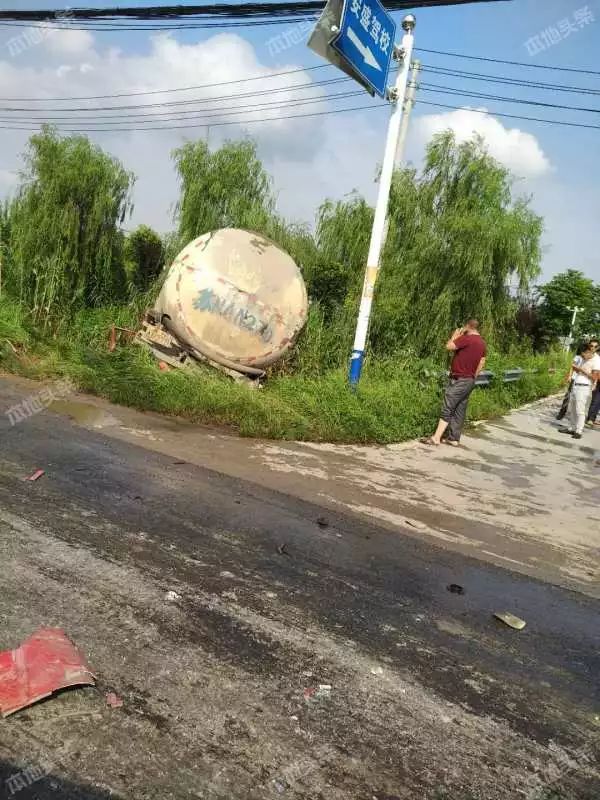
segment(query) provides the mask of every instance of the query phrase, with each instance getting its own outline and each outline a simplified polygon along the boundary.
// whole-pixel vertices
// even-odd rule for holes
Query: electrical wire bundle
[[[45,122],[66,133],[84,133],[181,130],[327,116],[343,113],[381,111],[389,106],[386,102],[368,98],[347,76],[310,80],[310,73],[334,69],[327,64],[239,78],[219,83],[90,96],[44,98],[0,97],[0,130],[36,131]],[[596,115],[600,113],[600,71],[578,67],[541,65],[491,57],[422,48],[415,49],[427,58],[421,67],[418,104],[446,109],[465,108],[463,98],[474,101],[471,111],[509,118],[572,128],[599,129]],[[323,2],[305,0],[298,2],[143,7],[112,9],[72,9],[57,27],[69,28],[100,23],[113,26],[101,30],[127,30],[129,22],[167,22],[187,29],[205,25],[228,26],[232,17],[245,17],[241,24],[298,21],[299,15],[322,9]],[[0,11],[0,25],[31,24],[47,20],[52,11]],[[456,60],[491,64],[493,69],[518,67],[529,71],[526,78],[488,72],[478,72],[454,67]],[[391,10],[417,6],[451,5],[485,0],[431,0],[413,1],[391,0],[385,4]],[[570,74],[570,83],[535,79],[532,70]],[[561,112],[552,117],[515,113],[524,107]],[[501,105],[497,111],[486,108],[489,102]],[[570,102],[568,95],[576,95],[578,102]],[[578,75],[580,83],[572,83]]]

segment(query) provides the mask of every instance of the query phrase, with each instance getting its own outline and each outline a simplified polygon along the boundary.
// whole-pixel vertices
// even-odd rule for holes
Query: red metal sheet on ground
[[[16,650],[0,652],[0,713],[5,717],[42,699],[61,689],[77,685],[94,685],[95,678],[82,655],[61,629],[55,628],[40,628]]]
[[[36,481],[45,474],[45,471],[41,469],[37,469],[32,475],[25,478],[24,479],[24,480],[29,481]]]

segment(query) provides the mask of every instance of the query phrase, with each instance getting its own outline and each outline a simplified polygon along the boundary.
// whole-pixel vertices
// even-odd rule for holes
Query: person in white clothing
[[[559,432],[572,435],[576,439],[580,439],[584,429],[587,411],[595,384],[600,378],[600,357],[591,346],[586,345],[579,356],[575,357],[572,367],[573,379],[568,411],[569,426],[559,428]]]

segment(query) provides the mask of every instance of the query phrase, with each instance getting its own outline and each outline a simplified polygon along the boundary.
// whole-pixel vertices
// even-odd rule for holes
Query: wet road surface
[[[202,467],[209,466],[218,471],[338,511],[347,512],[396,532],[538,578],[600,599],[600,526],[596,512],[600,504],[600,431],[587,429],[581,443],[559,434],[555,412],[561,397],[540,401],[468,430],[460,449],[445,447],[434,450],[412,441],[386,447],[254,440],[241,439],[230,432],[178,419],[121,407],[98,398],[73,394],[60,397],[50,408],[86,427]],[[34,396],[40,391],[39,384],[19,379],[23,389]]]
[[[85,653],[98,678],[98,689],[72,690],[0,722],[0,776],[8,797],[16,774],[35,774],[39,778],[18,791],[18,799],[55,797],[116,798],[403,798],[491,800],[502,798],[598,798],[600,631],[597,599],[517,574],[268,489],[92,432],[46,411],[12,428],[2,419],[3,456],[0,465],[0,615],[3,649],[15,646],[41,625],[61,626]],[[508,610],[527,620],[525,631],[517,632],[492,619],[493,612]],[[109,709],[103,698],[108,689],[123,697],[123,708]],[[14,386],[3,386],[1,395],[7,407],[20,396]],[[47,471],[35,484],[21,480],[38,467]],[[465,587],[463,595],[448,592],[450,582]]]

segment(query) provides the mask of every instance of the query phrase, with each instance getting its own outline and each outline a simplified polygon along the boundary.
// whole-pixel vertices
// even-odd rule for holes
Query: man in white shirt
[[[593,428],[600,428],[600,381],[597,381],[595,390],[593,390],[591,402],[588,412],[586,426]],[[600,356],[600,342],[597,338],[590,339],[590,344],[594,349],[595,354]]]
[[[600,357],[591,346],[587,345],[573,363],[572,368],[573,376],[571,394],[569,402],[568,415],[570,426],[559,428],[559,432],[572,435],[574,439],[581,439],[585,424],[587,412],[594,386],[600,379]]]

